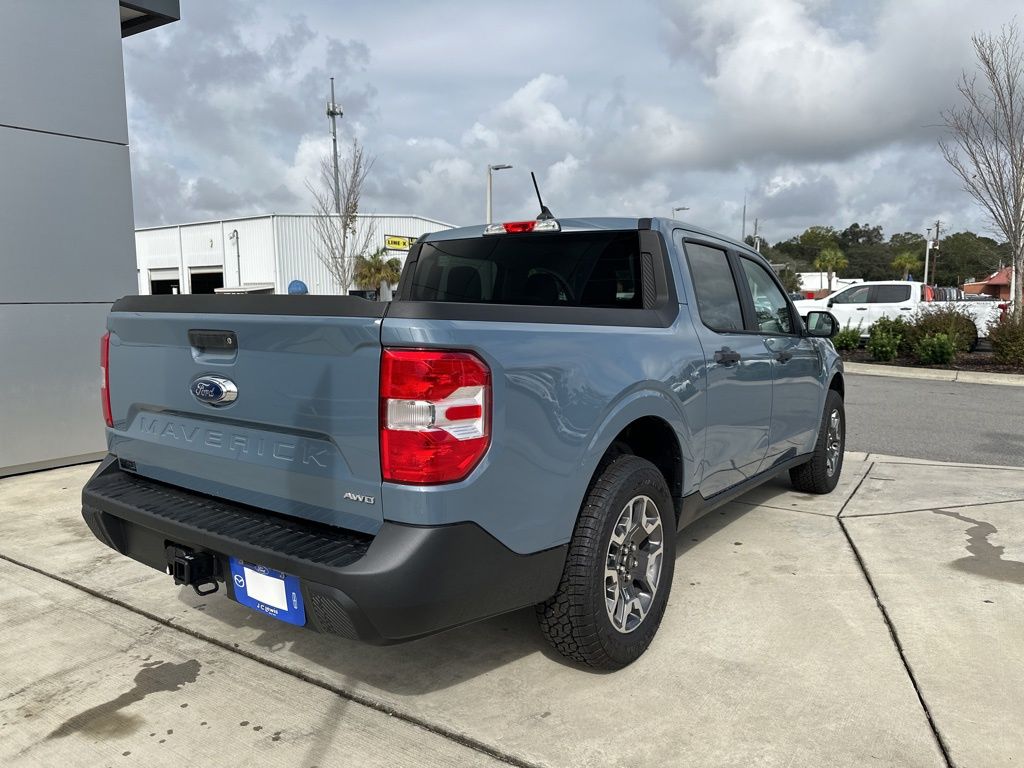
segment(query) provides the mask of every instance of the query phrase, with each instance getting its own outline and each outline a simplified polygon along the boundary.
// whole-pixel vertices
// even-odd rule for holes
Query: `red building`
[[[964,284],[963,289],[966,294],[985,294],[1004,301],[1010,301],[1011,267],[1006,267],[979,281]]]

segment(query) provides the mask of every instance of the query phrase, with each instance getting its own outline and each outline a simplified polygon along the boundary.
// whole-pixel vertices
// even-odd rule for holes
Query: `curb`
[[[929,369],[847,362],[844,366],[845,373],[911,379],[954,382],[974,384],[994,385],[1024,387],[1024,375],[952,370]]]

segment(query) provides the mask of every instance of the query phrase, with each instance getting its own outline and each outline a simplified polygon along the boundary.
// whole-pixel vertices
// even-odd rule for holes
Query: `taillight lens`
[[[484,235],[501,234],[515,234],[537,232],[557,232],[561,230],[560,223],[554,219],[541,219],[537,220],[532,220],[512,222],[507,222],[486,225],[484,231]]]
[[[490,442],[490,422],[491,377],[489,367],[473,353],[435,350],[385,349],[382,354],[380,396],[381,400],[380,423],[382,476],[385,481],[412,484],[434,484],[454,482],[465,478],[485,454]]]
[[[110,402],[109,387],[109,355],[110,333],[106,331],[101,338],[100,350],[101,372],[101,399],[104,419],[106,426],[111,427],[113,426],[112,414]]]

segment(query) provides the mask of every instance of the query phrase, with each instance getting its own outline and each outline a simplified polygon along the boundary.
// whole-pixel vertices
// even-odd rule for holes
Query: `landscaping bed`
[[[881,362],[873,358],[866,348],[854,348],[856,349],[839,351],[844,362],[861,363],[883,366],[894,366],[980,372],[1024,375],[1024,367],[995,363],[992,351],[976,351],[972,353],[959,353],[950,365],[925,365],[910,357],[899,357],[887,362]]]

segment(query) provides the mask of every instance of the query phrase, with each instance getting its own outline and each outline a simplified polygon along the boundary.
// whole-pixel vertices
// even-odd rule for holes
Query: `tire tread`
[[[593,599],[595,563],[604,559],[602,541],[609,514],[619,512],[611,507],[614,498],[631,476],[639,472],[652,473],[657,476],[664,498],[670,498],[664,479],[656,467],[648,461],[629,454],[620,454],[604,464],[604,468],[592,484],[582,506],[573,536],[570,542],[563,572],[556,594],[535,608],[543,635],[560,654],[581,664],[600,669],[618,669],[625,665],[622,660],[610,654],[601,639],[598,624],[588,606]],[[665,531],[665,557],[674,557],[674,548],[669,545],[676,535],[674,529]],[[647,618],[656,629],[661,617],[649,614]],[[643,643],[627,663],[642,653],[648,643]],[[673,571],[669,568],[663,572],[662,578],[671,577]],[[670,579],[660,590],[667,593],[671,586]],[[665,597],[661,613],[668,601]]]

